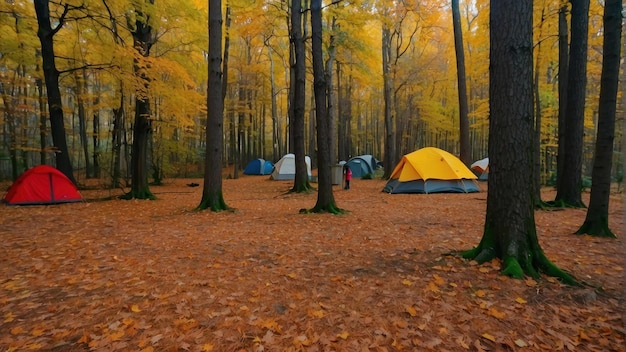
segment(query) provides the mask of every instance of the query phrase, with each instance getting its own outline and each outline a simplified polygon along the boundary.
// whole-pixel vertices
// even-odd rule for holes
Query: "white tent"
[[[291,180],[295,179],[295,154],[285,154],[274,166],[274,168],[271,174],[270,179],[275,180]],[[305,160],[307,168],[307,172],[310,179],[311,177],[311,160],[309,156],[305,156]]]

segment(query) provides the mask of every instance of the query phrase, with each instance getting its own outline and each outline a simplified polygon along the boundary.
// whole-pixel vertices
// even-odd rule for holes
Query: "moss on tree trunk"
[[[210,209],[211,211],[218,212],[228,210],[232,210],[232,208],[228,207],[225,202],[223,196],[222,191],[213,193],[204,192],[203,197],[201,201],[196,210],[203,210]]]
[[[599,237],[618,238],[609,228],[608,223],[608,217],[603,216],[592,220],[587,219],[579,229],[574,234],[585,234]]]
[[[539,278],[541,273],[558,278],[564,283],[575,286],[582,286],[574,277],[559,268],[546,257],[537,240],[536,233],[529,232],[526,239],[526,243],[522,243],[522,247],[514,252],[508,253],[503,249],[510,247],[510,244],[498,245],[495,239],[493,228],[486,226],[482,239],[478,246],[461,254],[464,258],[474,260],[480,264],[487,262],[495,258],[500,258],[503,262],[502,274],[518,279],[523,279],[525,275],[535,278]]]

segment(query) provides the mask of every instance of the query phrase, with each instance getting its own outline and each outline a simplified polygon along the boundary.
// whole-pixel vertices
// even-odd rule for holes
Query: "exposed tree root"
[[[577,203],[570,203],[560,199],[560,200],[549,201],[543,202],[547,208],[586,208],[586,206],[583,202]]]
[[[328,213],[336,215],[345,214],[347,211],[337,207],[334,203],[324,207],[320,207],[316,206],[314,208],[310,209],[300,209],[300,213],[306,214],[313,213]]]
[[[315,189],[312,187],[308,181],[305,182],[297,184],[294,184],[294,187],[288,192],[293,193],[308,193]]]
[[[233,211],[233,209],[227,206],[224,200],[221,192],[212,196],[204,194],[201,202],[195,210],[200,211],[209,209],[214,212],[227,211]]]
[[[528,250],[528,258],[520,258],[499,254],[496,248],[493,239],[493,234],[487,230],[478,246],[470,250],[462,252],[462,257],[468,259],[474,260],[480,264],[490,261],[493,259],[498,258],[503,260],[503,267],[502,274],[509,276],[516,279],[523,279],[526,275],[535,278],[540,278],[540,271],[549,276],[556,277],[566,284],[579,287],[583,286],[575,278],[559,268],[548,259],[538,245],[531,245]]]
[[[618,238],[609,228],[608,224],[608,220],[605,216],[597,220],[586,220],[583,224],[574,234],[586,234],[592,236],[612,238]]]

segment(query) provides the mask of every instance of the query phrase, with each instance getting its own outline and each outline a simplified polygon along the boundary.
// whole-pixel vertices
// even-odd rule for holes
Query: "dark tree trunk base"
[[[586,206],[582,201],[576,202],[569,202],[562,199],[557,200],[544,202],[542,202],[546,207],[555,208],[586,208]]]
[[[524,279],[524,275],[539,279],[540,275],[539,272],[542,272],[549,276],[556,277],[566,284],[579,287],[582,286],[575,278],[559,268],[548,259],[538,245],[531,245],[529,249],[529,258],[519,258],[512,256],[503,256],[498,254],[493,239],[493,234],[486,233],[478,246],[470,250],[465,251],[461,253],[463,258],[474,260],[480,264],[484,263],[493,259],[498,258],[503,260],[503,267],[502,274],[517,279]]]
[[[585,220],[584,224],[574,233],[580,235],[586,234],[591,236],[613,238],[618,238],[609,228],[607,218],[602,217],[601,219],[593,220]]]
[[[307,193],[315,189],[310,185],[308,181],[306,182],[301,183],[297,184],[294,184],[294,187],[288,192],[293,193]]]
[[[301,208],[300,213],[306,214],[311,213],[328,213],[338,215],[347,213],[346,212],[346,211],[338,207],[334,203],[326,206],[315,206],[314,208],[310,209],[302,209]]]
[[[153,194],[151,193],[149,189],[147,189],[140,191],[136,191],[132,190],[129,192],[119,197],[120,199],[129,200],[134,199],[151,200],[155,200],[158,198]]]
[[[213,197],[203,197],[201,202],[196,209],[198,211],[205,210],[209,209],[214,212],[229,211],[233,211],[233,209],[227,206],[225,202],[221,193],[220,193]]]

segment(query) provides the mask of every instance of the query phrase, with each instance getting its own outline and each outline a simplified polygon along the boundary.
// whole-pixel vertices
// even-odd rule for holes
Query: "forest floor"
[[[247,176],[223,180],[224,200],[236,210],[218,213],[193,211],[201,200],[202,179],[173,179],[151,189],[159,199],[152,201],[98,200],[121,194],[121,190],[81,190],[86,202],[59,205],[18,207],[0,206],[0,351],[44,350],[51,351],[532,351],[625,351],[625,227],[624,194],[611,194],[610,225],[618,240],[574,235],[586,216],[585,208],[535,212],[539,241],[548,258],[586,284],[584,288],[566,286],[552,278],[515,280],[501,275],[499,261],[478,265],[451,253],[472,248],[481,240],[486,207],[486,184],[482,183],[483,192],[470,194],[391,195],[381,192],[385,181],[353,179],[351,191],[334,186],[336,205],[348,211],[345,215],[299,214],[299,209],[314,207],[318,194],[289,194],[292,181],[271,181],[266,177]],[[544,200],[554,200],[554,190],[545,188]],[[199,187],[186,186],[194,181]],[[582,197],[588,203],[588,191]]]

